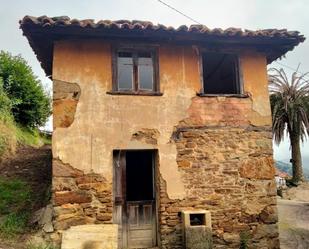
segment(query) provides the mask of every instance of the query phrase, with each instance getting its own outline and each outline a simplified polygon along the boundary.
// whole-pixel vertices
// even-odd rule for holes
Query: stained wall
[[[200,203],[201,199],[207,200],[209,191],[215,191],[216,182],[193,179],[195,160],[199,160],[190,147],[183,155],[181,144],[190,144],[199,148],[198,138],[206,137],[216,131],[220,133],[214,144],[203,141],[202,154],[207,153],[207,146],[215,148],[209,155],[210,161],[201,166],[202,170],[217,160],[216,167],[208,168],[208,176],[221,171],[220,179],[236,186],[235,193],[240,192],[245,185],[236,179],[253,179],[258,186],[261,180],[251,160],[257,160],[259,167],[269,169],[268,182],[262,185],[262,194],[258,195],[265,198],[265,204],[257,210],[258,214],[268,205],[276,206],[272,197],[270,205],[267,201],[269,197],[265,188],[270,184],[273,191],[272,178],[273,172],[270,129],[271,122],[266,73],[266,61],[265,56],[254,51],[243,50],[240,54],[241,69],[244,85],[244,91],[248,94],[248,98],[212,97],[200,97],[195,94],[201,89],[199,62],[197,51],[194,46],[159,45],[159,72],[161,96],[122,96],[106,94],[112,89],[111,46],[107,41],[58,41],[54,47],[53,73],[54,89],[54,108],[53,112],[54,122],[53,147],[54,167],[54,200],[57,217],[55,223],[59,230],[64,229],[72,225],[101,222],[112,223],[112,152],[116,149],[158,149],[159,155],[160,193],[160,203],[163,211],[159,213],[160,225],[160,237],[162,248],[174,248],[176,244],[180,245],[181,235],[179,228],[181,222],[174,214],[181,209],[195,207],[189,200],[200,194],[198,208],[212,208]],[[220,244],[237,245],[239,231],[226,231],[215,221],[215,233]],[[239,139],[224,154],[219,151],[226,136],[237,138],[247,132],[244,138],[254,146],[243,149]],[[155,142],[151,143],[144,139],[134,139],[134,133],[156,131]],[[240,152],[244,153],[249,166],[244,166],[241,160],[229,160],[225,157],[231,154],[236,155]],[[255,159],[250,156],[259,140],[263,144],[262,153]],[[197,137],[183,138],[182,132],[192,130],[201,134]],[[222,170],[223,164],[227,169],[230,163],[234,175]],[[257,133],[247,127],[260,127],[263,133]],[[232,242],[224,242],[223,235],[232,237]],[[220,191],[222,196],[231,196],[231,191]],[[165,210],[173,203],[177,203],[171,212]],[[248,197],[242,191],[241,198],[245,203]],[[190,186],[195,185],[198,191],[192,190]],[[172,223],[166,223],[173,216]]]

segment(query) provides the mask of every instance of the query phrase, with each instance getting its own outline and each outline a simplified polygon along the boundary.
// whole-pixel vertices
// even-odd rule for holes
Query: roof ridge
[[[26,15],[20,22],[21,27],[28,25],[35,25],[44,27],[49,26],[49,27],[60,26],[78,26],[82,28],[86,27],[95,28],[108,28],[136,30],[159,30],[169,32],[179,32],[196,33],[212,35],[233,36],[249,36],[270,37],[281,37],[292,38],[296,39],[300,42],[304,42],[305,38],[299,31],[289,31],[286,29],[265,29],[251,30],[232,27],[229,27],[225,29],[219,28],[215,28],[211,29],[204,25],[197,24],[187,25],[181,25],[178,27],[167,26],[162,24],[154,24],[150,21],[138,20],[127,20],[123,19],[119,20],[100,20],[96,21],[93,19],[72,19],[67,16],[63,16],[49,17],[45,15],[37,17],[30,16]]]

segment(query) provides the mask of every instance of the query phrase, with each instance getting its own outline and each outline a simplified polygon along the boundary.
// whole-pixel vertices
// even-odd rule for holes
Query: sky
[[[18,21],[25,15],[39,16],[43,15],[52,16],[68,16],[72,18],[85,19],[93,19],[97,20],[104,19],[117,20],[117,19],[140,20],[146,20],[170,26],[178,26],[184,24],[189,25],[194,23],[192,21],[177,13],[165,6],[157,0],[83,0],[54,0],[50,1],[28,0],[0,0],[0,50],[10,51],[13,55],[20,54],[28,61],[34,72],[41,80],[47,91],[51,91],[51,81],[46,77],[37,60],[26,39],[19,28]],[[245,29],[286,28],[289,30],[298,30],[308,38],[308,40],[301,44],[292,51],[287,53],[286,58],[271,64],[270,67],[284,68],[287,73],[291,73],[291,68],[297,68],[300,62],[299,72],[309,72],[309,1],[305,0],[215,0],[163,0],[168,4],[176,8],[194,19],[210,28],[221,28],[236,27]],[[278,147],[274,145],[275,159],[288,162],[290,157],[288,138]],[[309,144],[307,141],[302,147],[302,151],[305,164],[309,165]],[[46,126],[47,129],[51,129],[51,119]]]

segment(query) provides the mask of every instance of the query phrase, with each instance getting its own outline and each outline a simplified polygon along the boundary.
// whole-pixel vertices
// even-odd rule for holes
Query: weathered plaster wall
[[[111,90],[112,71],[111,64],[111,48],[109,44],[101,41],[63,41],[55,43],[53,64],[54,96],[54,129],[53,140],[54,172],[54,203],[56,207],[56,229],[61,230],[77,224],[112,223],[112,152],[116,149],[158,149],[159,154],[160,196],[159,205],[160,237],[163,248],[181,248],[181,240],[180,221],[177,213],[182,209],[199,208],[208,209],[214,212],[214,232],[218,248],[237,248],[239,241],[239,232],[243,229],[248,229],[255,237],[255,245],[259,248],[276,248],[277,243],[275,201],[274,194],[275,186],[272,179],[273,172],[270,128],[271,122],[266,73],[266,61],[264,56],[253,51],[245,51],[240,56],[244,86],[244,90],[251,97],[245,98],[210,97],[199,97],[195,94],[200,91],[200,75],[197,54],[191,46],[180,46],[162,45],[159,49],[160,86],[163,96],[121,96],[105,94]],[[192,137],[186,137],[185,132],[192,130]],[[266,178],[261,177],[261,172],[267,174]],[[228,225],[220,222],[222,218]],[[259,235],[261,243],[256,239]],[[256,132],[252,127],[258,127]]]
[[[186,117],[186,111],[191,103],[191,99],[199,89],[199,76],[196,56],[191,48],[173,47],[164,47],[160,49],[160,87],[164,95],[160,97],[156,96],[115,96],[106,94],[111,88],[111,62],[110,45],[97,42],[56,43],[53,67],[53,81],[62,81],[78,84],[82,90],[75,114],[74,122],[67,128],[55,127],[53,145],[53,152],[55,157],[68,164],[87,173],[91,171],[102,174],[110,181],[112,177],[112,149],[149,148],[148,144],[131,141],[132,134],[144,128],[155,129],[159,131],[158,143],[157,147],[160,151],[160,157],[161,173],[168,183],[168,192],[172,198],[183,198],[183,185],[177,170],[176,157],[176,146],[169,142],[174,127],[178,122]],[[58,123],[58,116],[61,117],[57,107],[54,111],[54,124]]]
[[[266,61],[262,55],[250,54],[241,55],[245,91],[251,94],[251,99],[200,98],[195,95],[200,89],[200,79],[197,55],[191,47],[162,46],[159,53],[160,75],[160,86],[163,96],[115,96],[106,94],[111,88],[111,52],[110,45],[102,42],[88,42],[72,41],[56,43],[54,51],[53,72],[54,83],[60,81],[78,85],[80,89],[80,95],[74,116],[74,121],[67,127],[58,125],[63,113],[72,113],[72,106],[75,102],[69,99],[54,102],[54,123],[55,127],[53,147],[54,157],[86,173],[92,172],[101,173],[110,181],[112,177],[112,149],[149,148],[149,144],[132,142],[131,138],[134,133],[144,128],[155,129],[160,133],[157,147],[160,151],[160,158],[161,172],[168,185],[167,190],[171,198],[182,198],[184,192],[176,162],[176,147],[170,140],[173,129],[182,119],[191,118],[200,119],[196,122],[205,125],[230,124],[229,119],[235,124],[235,119],[255,125],[270,125],[270,114],[268,98],[266,72]]]

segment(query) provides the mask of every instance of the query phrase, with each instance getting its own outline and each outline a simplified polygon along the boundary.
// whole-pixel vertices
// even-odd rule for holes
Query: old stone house
[[[51,18],[44,16],[38,18],[26,16],[20,22],[21,27],[45,72],[53,81],[53,187],[54,229],[59,234],[78,225],[96,224],[101,227],[111,228],[118,224],[118,248],[182,248],[184,243],[184,214],[189,213],[189,226],[208,224],[212,228],[214,248],[239,248],[241,232],[250,234],[250,248],[279,248],[277,221],[275,170],[273,164],[271,118],[267,81],[267,64],[279,58],[306,39],[297,32],[272,29],[252,31],[233,28],[225,29],[209,29],[203,25],[181,26],[177,29],[140,21],[100,21],[71,19],[67,17]],[[106,236],[102,233],[97,238]]]

